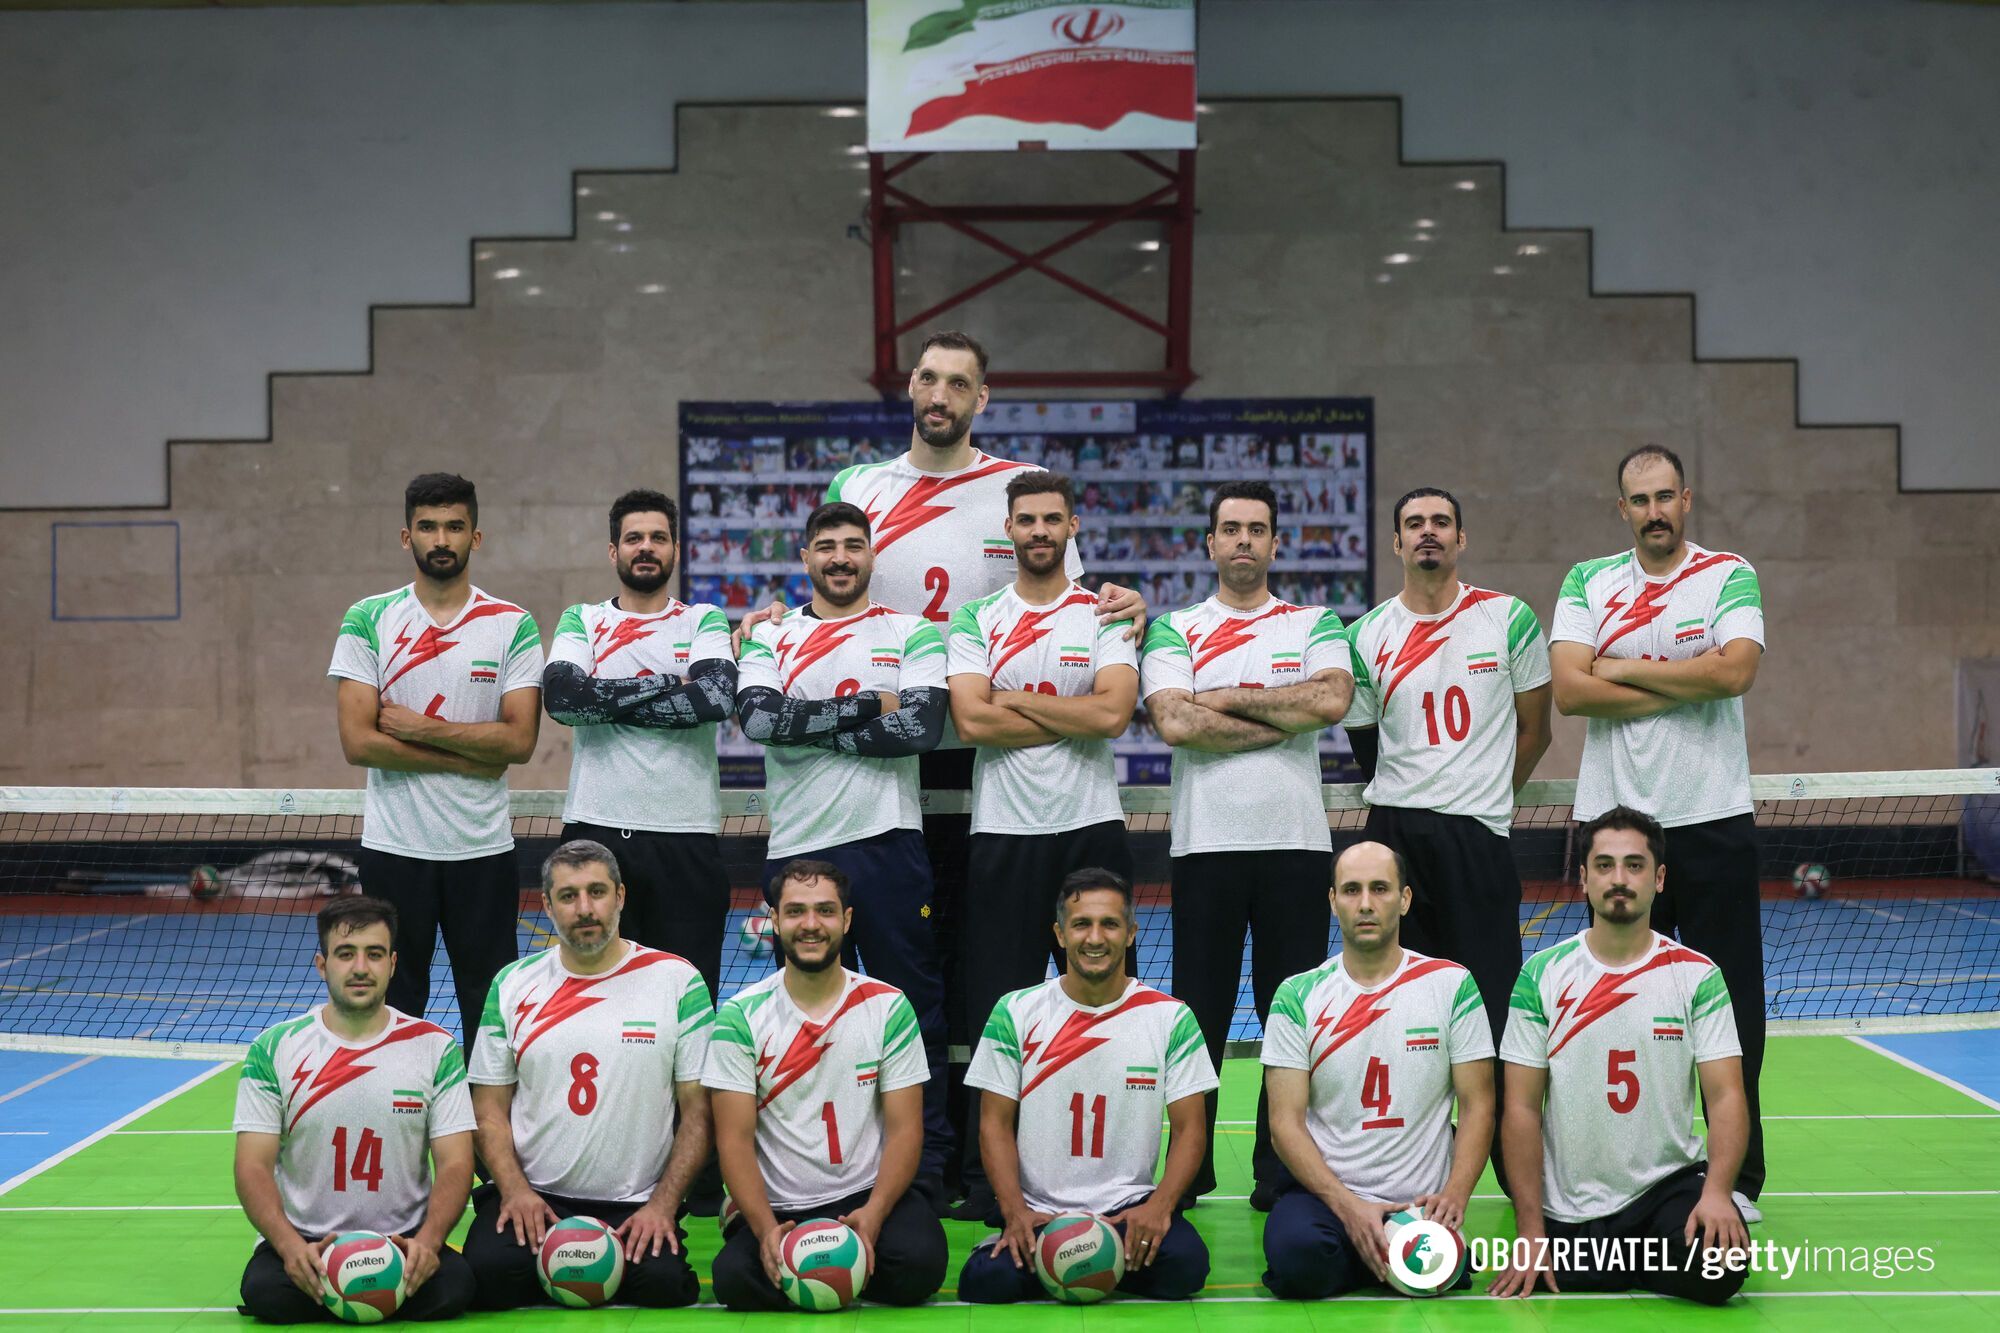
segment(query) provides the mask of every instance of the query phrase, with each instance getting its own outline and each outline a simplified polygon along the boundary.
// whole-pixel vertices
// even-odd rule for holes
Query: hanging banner
[[[868,146],[871,151],[1014,150],[1030,145],[1059,149],[1192,149],[1195,145],[1195,0],[1119,0],[1115,3],[1082,3],[1077,0],[868,0],[869,73]]]

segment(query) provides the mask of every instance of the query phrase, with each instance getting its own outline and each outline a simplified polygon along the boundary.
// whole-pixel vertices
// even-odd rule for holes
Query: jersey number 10
[[[1463,741],[1469,733],[1471,721],[1469,699],[1461,687],[1454,685],[1446,690],[1443,697],[1443,725],[1445,734],[1454,742]],[[1427,690],[1422,696],[1421,705],[1425,717],[1429,746],[1440,745],[1439,721],[1436,695]]]

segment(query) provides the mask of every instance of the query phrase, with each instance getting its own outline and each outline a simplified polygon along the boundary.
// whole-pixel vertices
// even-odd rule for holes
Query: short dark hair
[[[1678,481],[1683,488],[1686,483],[1686,473],[1680,457],[1671,449],[1657,443],[1649,443],[1633,449],[1623,456],[1619,462],[1616,475],[1618,494],[1622,497],[1624,493],[1623,475],[1628,466],[1635,461],[1650,458],[1662,459],[1673,466]]]
[[[1417,498],[1432,497],[1444,498],[1450,503],[1453,513],[1454,525],[1462,529],[1463,525],[1460,505],[1455,496],[1443,489],[1432,487],[1417,487],[1399,498],[1392,510],[1392,531],[1399,531],[1402,510],[1408,503]]]
[[[1608,830],[1640,832],[1646,840],[1649,851],[1656,865],[1664,864],[1666,848],[1663,829],[1658,821],[1644,812],[1622,805],[1616,805],[1579,827],[1576,834],[1580,861],[1587,862],[1594,849],[1594,842],[1598,833]]]
[[[919,361],[925,352],[935,347],[972,353],[976,360],[980,379],[985,379],[989,361],[987,350],[977,339],[961,331],[951,330],[938,330],[929,334],[919,349],[918,355]]]
[[[631,513],[660,512],[667,517],[670,539],[677,541],[679,510],[675,501],[659,491],[642,488],[635,488],[624,493],[614,501],[609,512],[610,541],[615,545],[621,541],[623,519]]]
[[[872,528],[866,513],[856,505],[841,500],[821,504],[812,510],[805,523],[802,545],[809,548],[816,536],[825,529],[846,526],[857,526],[872,543]]]
[[[1123,877],[1109,869],[1098,867],[1084,867],[1070,872],[1061,883],[1053,903],[1055,921],[1060,925],[1067,902],[1089,891],[1106,890],[1116,892],[1123,900],[1128,918],[1132,910],[1132,894],[1129,882]]]
[[[1408,862],[1404,854],[1397,848],[1389,847],[1398,883],[1397,888],[1410,887],[1412,883]],[[1340,853],[1335,856],[1335,866],[1336,872]],[[1337,877],[1333,887],[1337,888],[1338,881]],[[1348,849],[1342,849],[1342,854]],[[1369,840],[1363,837],[1362,841]]]
[[[454,473],[434,472],[419,475],[409,482],[405,490],[405,527],[410,526],[417,507],[443,507],[461,504],[467,506],[470,523],[476,529],[478,521],[478,503],[474,483]]]
[[[541,887],[544,894],[552,892],[554,885],[554,872],[558,867],[571,868],[600,863],[609,870],[613,885],[622,883],[621,872],[615,856],[607,846],[594,840],[578,838],[564,842],[546,857],[541,866]]]
[[[1207,532],[1210,536],[1216,531],[1221,503],[1229,499],[1241,499],[1261,502],[1268,507],[1274,529],[1279,512],[1277,494],[1268,481],[1254,479],[1226,481],[1217,486],[1209,503]]]
[[[783,886],[792,881],[807,881],[817,878],[824,878],[834,885],[841,908],[846,909],[849,905],[850,878],[836,865],[828,861],[809,858],[794,858],[784,864],[772,878],[765,889],[765,900],[769,908],[775,911],[781,901]]]
[[[1075,487],[1071,478],[1065,474],[1041,469],[1031,469],[1018,472],[1010,479],[1005,489],[1007,511],[1010,516],[1019,497],[1049,493],[1060,494],[1069,513],[1075,514],[1077,507]]]
[[[382,899],[361,895],[336,897],[317,913],[317,928],[320,954],[326,954],[335,931],[351,932],[377,923],[385,924],[390,932],[392,952],[399,927],[399,916],[396,906]]]

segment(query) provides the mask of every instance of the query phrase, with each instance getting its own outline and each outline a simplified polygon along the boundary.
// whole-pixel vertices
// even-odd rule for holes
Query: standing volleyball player
[[[678,506],[660,492],[636,488],[618,497],[611,507],[609,557],[621,590],[605,602],[568,606],[557,623],[543,680],[544,703],[552,719],[575,729],[562,839],[596,841],[616,847],[627,896],[620,923],[627,939],[692,960],[713,993],[717,988],[730,885],[719,847],[720,807],[715,725],[730,715],[737,683],[728,624],[714,605],[681,603],[669,592],[678,554]]]
[[[1253,935],[1252,997],[1261,1021],[1282,981],[1323,961],[1328,933],[1331,838],[1321,791],[1318,733],[1343,718],[1352,692],[1348,650],[1339,616],[1326,608],[1293,606],[1271,595],[1267,573],[1278,551],[1277,496],[1267,481],[1230,481],[1217,487],[1210,501],[1206,550],[1218,573],[1218,592],[1202,604],[1163,615],[1150,625],[1141,662],[1142,694],[1155,729],[1173,749],[1171,861],[1175,991],[1201,1022],[1210,1061],[1220,1063],[1235,1010],[1246,929]],[[1253,1207],[1269,1210],[1281,1175],[1260,1093],[1253,1152]],[[1196,1196],[1214,1191],[1213,1142],[1192,1187]],[[1207,1125],[1212,1136],[1218,1098],[1207,1098]]]
[[[1345,726],[1368,782],[1366,835],[1400,852],[1411,870],[1412,904],[1401,933],[1408,948],[1464,964],[1478,982],[1494,1042],[1504,1029],[1509,995],[1520,966],[1521,881],[1509,842],[1515,797],[1551,743],[1549,647],[1531,607],[1515,597],[1460,582],[1457,571],[1466,540],[1459,503],[1449,492],[1426,486],[1403,496],[1393,511],[1392,545],[1405,567],[1402,591],[1355,621],[1348,629],[1356,688]],[[1505,1185],[1503,1145],[1492,1143],[1496,1171]]]
[[[783,969],[723,1003],[702,1081],[710,1089],[723,1176],[739,1214],[713,1264],[714,1294],[731,1311],[792,1309],[779,1287],[781,1242],[797,1222],[831,1216],[852,1226],[868,1251],[870,1276],[862,1296],[889,1305],[916,1305],[942,1285],[948,1256],[944,1231],[930,1202],[909,1187],[918,1169],[923,1140],[922,1084],[927,1076],[915,1013],[899,989],[841,966],[842,947],[852,921],[846,876],[830,862],[801,859],[788,863],[766,887]]]
[[[1500,1273],[1489,1289],[1494,1296],[1531,1295],[1539,1282],[1553,1291],[1601,1292],[1643,1289],[1714,1305],[1725,1303],[1745,1282],[1745,1267],[1709,1266],[1691,1249],[1741,1251],[1750,1242],[1731,1193],[1750,1130],[1737,1036],[1726,981],[1711,959],[1652,930],[1648,915],[1670,873],[1660,823],[1639,812],[1617,805],[1577,829],[1590,925],[1578,935],[1533,955],[1520,970],[1501,1051],[1507,1069],[1502,1128],[1512,1163],[1518,1236],[1529,1243],[1525,1265]],[[1543,1240],[1643,1242],[1642,1255],[1564,1254],[1538,1244]],[[1697,1083],[1706,1115],[1707,1145],[1694,1131]]]
[[[359,868],[366,890],[399,908],[398,967],[386,998],[395,1009],[421,1018],[429,1000],[431,958],[440,929],[453,974],[465,1043],[470,1047],[490,979],[517,955],[516,921],[519,887],[504,770],[532,757],[539,729],[542,645],[533,615],[470,584],[469,561],[482,542],[474,484],[451,473],[419,475],[406,487],[402,544],[417,564],[413,583],[353,605],[342,620],[328,674],[337,678],[338,729],[347,763],[368,769]]]
[[[1757,841],[1741,697],[1753,686],[1763,651],[1764,626],[1758,575],[1745,559],[1684,540],[1693,498],[1677,455],[1652,444],[1628,454],[1618,466],[1619,509],[1634,533],[1634,549],[1574,566],[1563,583],[1552,628],[1556,702],[1563,713],[1589,718],[1574,804],[1574,817],[1587,822],[1616,803],[1645,811],[1664,825],[1671,886],[1654,900],[1652,926],[1715,959],[1735,1001],[1751,1130],[1736,1201],[1749,1221],[1762,1219],[1754,1205],[1766,1178],[1758,1087],[1766,1033]]]
[[[904,993],[918,1015],[929,1077],[924,1089],[925,1143],[918,1183],[939,1209],[953,1136],[945,1107],[946,1051],[944,982],[932,917],[932,875],[922,836],[917,757],[935,747],[943,733],[947,702],[944,641],[930,622],[870,602],[873,560],[867,516],[852,504],[822,504],[806,520],[802,558],[814,594],[809,605],[756,628],[744,644],[739,704],[745,735],[764,745],[770,832],[762,881],[767,883],[792,859],[808,856],[837,865],[848,877],[859,912],[847,955]]]
[[[1055,940],[1067,960],[1063,975],[1008,995],[993,1009],[967,1075],[968,1085],[982,1089],[980,1116],[982,1158],[999,1202],[1004,1231],[974,1249],[959,1277],[959,1298],[974,1303],[1005,1303],[1044,1296],[1031,1262],[1036,1235],[1059,1212],[1091,1212],[1105,1217],[1124,1238],[1128,1266],[1118,1290],[1156,1299],[1191,1298],[1206,1282],[1210,1264],[1206,1244],[1178,1208],[1201,1162],[1207,1138],[1202,1101],[1219,1085],[1199,1025],[1186,1005],[1128,975],[1124,960],[1137,931],[1128,880],[1099,868],[1069,873],[1055,896]],[[1157,1184],[1163,1110],[1172,1134]]]
[[[1495,1122],[1492,1039],[1475,979],[1462,965],[1404,949],[1399,937],[1413,898],[1401,856],[1380,842],[1360,842],[1342,852],[1331,895],[1343,942],[1342,952],[1284,983],[1271,1009],[1262,1052],[1274,1140],[1296,1184],[1278,1199],[1264,1230],[1265,1285],[1282,1298],[1323,1299],[1347,1292],[1385,1273],[1384,1223],[1388,1214],[1412,1202],[1423,1205],[1427,1217],[1457,1230],[1486,1157]],[[1456,1139],[1451,1125],[1454,1101],[1459,1119]]]
[[[380,899],[344,896],[319,911],[316,968],[327,986],[328,1003],[311,1012],[267,1029],[253,1042],[240,1074],[235,1116],[235,1186],[248,1218],[262,1236],[241,1279],[242,1312],[276,1324],[332,1318],[323,1305],[320,1263],[328,1242],[343,1231],[368,1230],[393,1236],[404,1252],[407,1294],[399,1314],[407,1320],[447,1319],[464,1312],[474,1297],[473,1276],[464,1259],[444,1242],[463,1212],[473,1172],[473,1117],[459,1048],[442,1028],[397,1012],[385,1000],[395,963],[396,908]]]
[[[683,1252],[677,1212],[710,1147],[709,1107],[699,1081],[713,1015],[709,990],[690,962],[619,936],[625,893],[615,856],[602,844],[579,839],[559,846],[542,865],[542,896],[559,943],[505,968],[492,984],[470,1067],[481,1152],[491,1182],[478,1189],[465,1247],[483,1309],[510,1309],[546,1300],[536,1273],[537,1251],[547,1227],[569,1216],[593,1216],[614,1227],[626,1257],[620,1300],[652,1308],[690,1305],[699,1298],[699,1281]]]

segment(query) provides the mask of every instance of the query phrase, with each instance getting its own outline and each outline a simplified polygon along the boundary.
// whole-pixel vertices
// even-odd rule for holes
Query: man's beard
[[[932,426],[926,418],[924,410],[913,405],[913,412],[916,428],[920,438],[928,445],[941,449],[953,447],[969,432],[972,418],[970,411],[963,417],[952,417],[942,426]]]
[[[455,578],[465,570],[466,558],[447,548],[438,548],[428,552],[422,552],[412,548],[412,555],[421,576],[440,582],[445,582]],[[449,563],[433,560],[433,556],[449,557]]]
[[[1602,919],[1618,924],[1626,924],[1640,919],[1636,898],[1626,897],[1614,898],[1607,896],[1596,910],[1596,915]]]
[[[1026,546],[1017,546],[1016,556],[1019,567],[1032,575],[1042,576],[1063,568],[1066,551],[1066,542],[1057,542],[1045,548],[1037,549]]]
[[[329,1000],[337,1011],[350,1016],[370,1013],[379,1008],[384,1001],[385,992],[377,991],[367,1002],[359,1002],[351,998],[347,992],[345,986],[329,990]]]
[[[829,570],[808,574],[809,581],[816,594],[830,605],[837,607],[851,606],[866,597],[870,579],[856,569],[853,590],[844,598],[833,593],[829,587]]]
[[[644,573],[636,572],[631,564],[621,561],[617,569],[619,580],[624,587],[637,594],[650,595],[666,585],[673,576],[674,567],[671,561],[660,561],[653,570]]]
[[[618,938],[614,923],[580,923],[570,928],[572,932],[586,924],[595,924],[603,927],[595,942],[589,943],[580,943],[572,933],[563,933],[561,937],[564,944],[571,952],[582,957],[589,958],[599,955]]]
[[[1238,566],[1232,558],[1224,561],[1219,572],[1220,581],[1233,591],[1246,592],[1254,589],[1263,583],[1268,571],[1268,565]]]
[[[788,942],[781,937],[778,942],[780,951],[789,964],[804,972],[815,974],[826,971],[840,963],[842,951],[841,947],[842,941],[830,941],[825,956],[818,961],[803,961]]]

